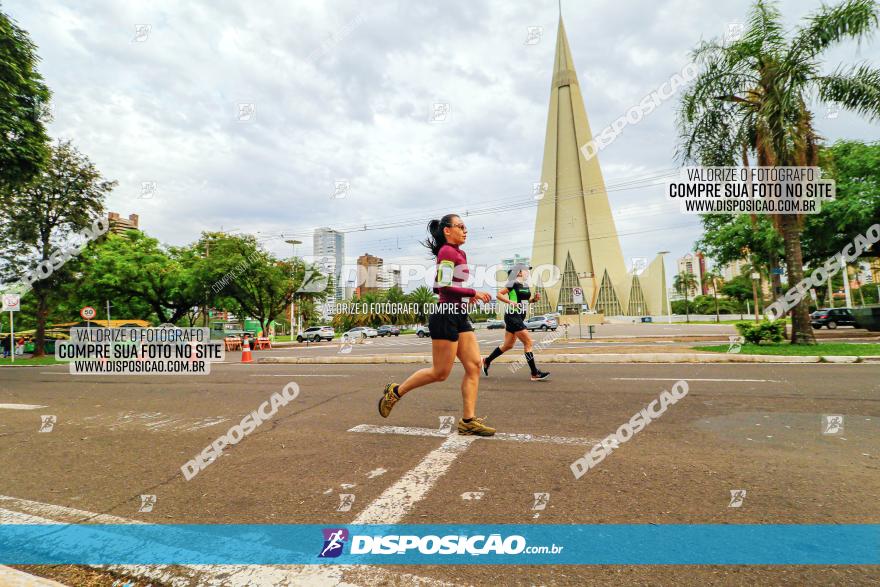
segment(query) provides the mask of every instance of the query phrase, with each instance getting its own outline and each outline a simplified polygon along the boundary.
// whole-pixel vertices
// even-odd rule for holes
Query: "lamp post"
[[[758,295],[757,297],[757,284],[761,274],[754,270],[751,274],[753,292],[753,296],[755,317],[755,321],[759,323]]]
[[[295,309],[295,293],[294,291],[291,301],[291,314],[290,318],[291,338],[292,342],[294,339],[294,333],[295,323],[294,319]],[[297,244],[302,244],[302,241],[294,239],[285,240],[286,243],[291,244],[293,248],[292,267],[292,277],[295,277],[295,266],[296,262],[295,251]]]
[[[671,325],[672,321],[671,302],[669,298],[668,291],[666,283],[665,268],[665,258],[661,258],[662,268],[661,281],[662,279],[662,291],[663,295],[666,299],[667,304],[668,323]],[[671,253],[669,251],[660,251],[656,254],[662,257],[663,255]]]

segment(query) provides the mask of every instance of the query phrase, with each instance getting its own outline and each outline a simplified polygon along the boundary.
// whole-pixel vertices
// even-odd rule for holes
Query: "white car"
[[[556,319],[545,316],[535,316],[525,321],[526,328],[530,331],[540,330],[544,331],[551,330],[555,331],[558,327],[558,323]]]
[[[299,342],[303,342],[304,340],[314,342],[318,342],[322,340],[332,341],[335,335],[334,329],[329,326],[314,326],[316,327],[311,327],[300,333],[295,339]]]
[[[426,325],[419,325],[416,329],[416,335],[420,338],[422,338],[430,336],[429,327]]]
[[[378,336],[377,330],[370,327],[354,327],[348,331],[343,334],[343,337],[348,337],[348,339],[365,338],[374,338]]]

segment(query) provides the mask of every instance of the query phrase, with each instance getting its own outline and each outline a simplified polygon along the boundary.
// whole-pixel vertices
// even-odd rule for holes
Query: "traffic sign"
[[[583,304],[584,302],[583,289],[580,287],[572,287],[573,301],[574,304]]]
[[[94,308],[90,306],[86,306],[81,309],[80,313],[81,317],[87,321],[94,319],[97,313]]]
[[[12,312],[20,310],[20,294],[3,294],[2,299],[2,311],[7,311]]]

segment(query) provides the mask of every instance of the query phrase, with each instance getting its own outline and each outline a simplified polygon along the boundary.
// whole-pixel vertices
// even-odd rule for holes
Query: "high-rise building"
[[[334,300],[342,300],[344,293],[344,286],[341,282],[341,275],[345,257],[343,233],[327,227],[315,229],[313,237],[313,257],[321,272],[332,277],[334,282]]]
[[[705,272],[705,261],[701,253],[688,253],[684,256],[678,259],[677,265],[678,269],[677,274],[686,273],[694,276],[694,285],[688,288],[688,298],[692,300],[698,295],[705,294],[705,289],[702,283],[702,277]]]
[[[136,214],[130,214],[128,218],[122,218],[118,212],[109,212],[108,215],[109,230],[117,234],[123,234],[129,230],[139,230],[139,216]]]
[[[538,284],[536,289],[543,299],[533,307],[536,314],[554,311],[561,306],[562,313],[575,314],[581,311],[580,304],[574,302],[575,287],[582,288],[585,302],[589,308],[606,315],[660,314],[665,312],[665,286],[659,279],[665,274],[659,270],[650,273],[656,280],[627,272],[597,154],[588,148],[593,139],[564,25],[560,15],[551,86],[538,205],[531,262],[536,268],[553,264],[561,271],[561,279],[545,287]]]
[[[720,268],[720,273],[724,281],[728,282],[741,275],[748,264],[748,260],[743,259],[732,261]]]
[[[384,270],[383,263],[383,259],[366,253],[357,258],[356,296],[360,296],[369,293],[375,293],[387,288],[383,286],[384,282],[383,275]]]
[[[378,282],[377,286],[382,290],[387,290],[396,287],[401,288],[401,270],[398,265],[390,264],[381,264],[378,276]]]
[[[705,263],[700,252],[695,253],[688,253],[677,260],[678,273],[686,273],[692,275],[694,279],[694,286],[688,289],[688,297],[691,299],[703,293],[702,282],[702,278],[705,271]]]

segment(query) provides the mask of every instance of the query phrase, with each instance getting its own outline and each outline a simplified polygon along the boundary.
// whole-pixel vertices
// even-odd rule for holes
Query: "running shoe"
[[[531,375],[531,380],[534,381],[543,381],[548,380],[550,376],[550,372],[546,372],[538,371],[538,373],[534,375]]]
[[[379,401],[378,408],[380,415],[384,418],[388,417],[393,407],[400,399],[395,395],[393,390],[398,385],[394,383],[387,383],[384,389],[383,395]]]
[[[481,358],[481,367],[483,372],[485,376],[488,376],[488,373],[489,365],[487,365],[485,358]]]
[[[486,418],[473,418],[468,424],[462,419],[459,420],[457,427],[458,433],[462,435],[493,436],[496,431],[495,429],[485,425],[484,422]]]

